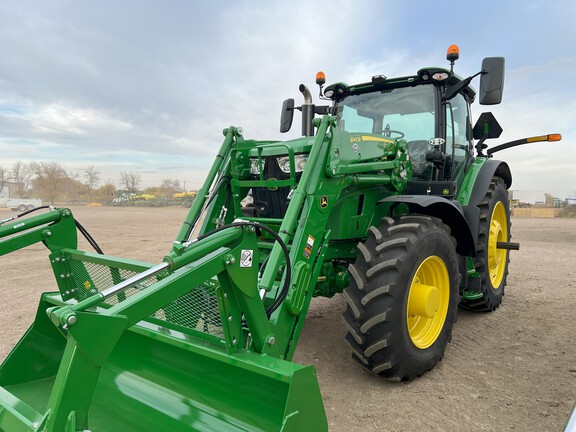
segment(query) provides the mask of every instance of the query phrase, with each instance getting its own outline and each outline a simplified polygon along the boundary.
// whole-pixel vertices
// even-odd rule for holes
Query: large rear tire
[[[466,309],[481,312],[493,311],[501,304],[507,279],[509,259],[509,250],[497,248],[497,242],[510,242],[510,214],[507,190],[504,180],[499,177],[493,177],[491,183],[485,196],[479,205],[480,211],[480,218],[475,265],[476,269],[481,275],[480,291],[483,295],[482,298],[471,300],[463,300],[461,306]]]
[[[358,245],[359,254],[355,263],[349,266],[351,281],[343,294],[348,304],[342,318],[348,330],[346,340],[352,349],[353,356],[365,369],[388,379],[408,381],[433,368],[441,359],[450,339],[457,312],[460,276],[454,238],[450,234],[450,229],[437,218],[422,216],[405,216],[396,221],[385,217],[380,228],[371,227],[367,241]]]

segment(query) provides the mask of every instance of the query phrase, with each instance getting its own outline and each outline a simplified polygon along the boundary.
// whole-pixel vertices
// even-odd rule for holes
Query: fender
[[[478,206],[486,194],[493,177],[496,176],[503,178],[508,190],[512,183],[512,178],[511,171],[507,163],[498,160],[481,158],[476,158],[475,162],[466,173],[466,176],[458,193],[458,200],[462,205],[462,209],[471,233],[473,237],[474,245],[478,244],[477,243],[480,213]]]
[[[499,160],[488,159],[481,165],[479,170],[472,170],[467,173],[464,183],[465,183],[469,180],[473,180],[473,186],[467,202],[462,202],[463,195],[460,192],[458,195],[459,200],[464,206],[469,205],[478,205],[485,195],[492,179],[495,176],[501,177],[504,181],[508,189],[511,187],[512,181],[511,171],[507,163]]]
[[[407,204],[412,212],[427,215],[440,219],[451,228],[451,233],[455,238],[457,243],[456,250],[460,255],[469,256],[476,256],[475,242],[459,202],[441,197],[428,195],[399,195],[385,198],[377,203],[398,203]]]

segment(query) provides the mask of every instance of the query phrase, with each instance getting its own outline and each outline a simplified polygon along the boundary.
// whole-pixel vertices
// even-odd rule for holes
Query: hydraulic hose
[[[77,228],[82,234],[88,242],[94,249],[97,253],[103,255],[104,253],[92,236],[89,233],[76,219],[75,222]]]
[[[222,226],[200,236],[195,240],[198,241],[215,234],[225,229],[241,226],[253,226],[270,234],[279,244],[285,257],[286,265],[284,283],[279,293],[270,307],[266,309],[266,314],[268,318],[277,310],[287,296],[289,290],[291,279],[291,266],[289,252],[285,243],[279,235],[275,231],[268,227],[257,222],[245,221],[236,222]]]
[[[219,181],[214,188],[210,196],[204,206],[203,210],[199,212],[198,216],[194,220],[193,222],[189,224],[189,227],[185,237],[184,236],[184,241],[188,241],[197,223],[201,216],[211,203],[217,195],[219,190],[225,182],[230,182],[230,178],[224,175]],[[229,203],[230,199],[230,191],[228,188],[227,192],[226,203]]]
[[[43,209],[49,209],[52,207],[48,206],[41,206],[23,212],[16,215],[3,220],[0,220],[0,226],[4,223],[9,222],[16,219],[27,215],[38,210]]]
[[[75,219],[75,224],[78,230],[85,238],[98,254],[104,254],[104,253],[95,240],[83,226]],[[25,216],[39,210],[44,209],[51,209],[51,206],[40,206],[35,208],[25,211],[10,219],[13,219],[11,220]]]

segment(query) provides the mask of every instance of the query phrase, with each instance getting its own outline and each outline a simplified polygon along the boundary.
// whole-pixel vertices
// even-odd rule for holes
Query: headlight
[[[298,154],[300,155],[294,155],[295,171],[297,173],[303,171],[306,165],[308,155]],[[290,160],[289,156],[284,156],[276,159],[281,170],[285,173],[290,173]]]
[[[250,167],[250,174],[257,175],[261,174],[260,173],[260,169],[257,157],[256,159],[250,159],[251,166]],[[265,164],[265,160],[262,160],[262,168],[264,171]]]

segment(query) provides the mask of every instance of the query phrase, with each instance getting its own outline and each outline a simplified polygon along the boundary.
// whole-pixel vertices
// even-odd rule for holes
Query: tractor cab
[[[462,79],[450,70],[439,68],[426,68],[418,71],[417,75],[391,79],[381,75],[375,76],[367,83],[351,86],[341,83],[334,84],[326,88],[323,94],[333,100],[332,113],[339,118],[339,129],[351,133],[359,133],[361,141],[372,140],[382,137],[394,140],[404,140],[407,146],[412,167],[412,176],[409,180],[407,193],[442,195],[454,196],[468,166],[474,159],[473,134],[470,107],[476,96],[475,90],[468,85],[473,77]],[[490,94],[491,100],[485,97],[480,103],[500,103],[502,90],[504,58],[485,59],[481,74],[499,75],[488,90],[483,87],[491,83],[483,81],[481,87],[482,94]]]
[[[475,92],[469,87],[458,93],[448,103],[443,100],[446,90],[446,79],[454,84],[460,82],[458,77],[449,75],[449,71],[437,68],[432,75],[429,70],[420,70],[418,75],[393,80],[389,83],[384,77],[373,77],[373,82],[351,87],[339,84],[330,87],[326,90],[340,95],[334,100],[334,114],[339,118],[339,129],[352,134],[360,134],[360,141],[375,140],[379,137],[395,140],[402,140],[406,143],[412,168],[412,176],[409,180],[407,193],[430,193],[434,195],[455,195],[456,185],[462,180],[468,161],[473,158],[469,107],[475,96]],[[438,191],[429,191],[428,185],[439,185]]]
[[[465,80],[453,73],[453,66],[459,55],[457,47],[453,45],[448,49],[447,58],[450,62],[450,69],[436,68],[422,68],[416,75],[390,79],[382,75],[373,76],[370,82],[350,86],[340,82],[322,89],[326,78],[322,72],[317,75],[321,99],[333,101],[330,107],[314,105],[305,86],[300,88],[305,97],[305,103],[296,109],[292,99],[285,101],[282,112],[281,132],[289,130],[294,109],[302,110],[303,135],[313,135],[311,115],[324,112],[330,113],[338,118],[338,131],[350,134],[350,143],[353,150],[360,149],[360,143],[367,142],[404,141],[407,146],[412,169],[406,193],[440,195],[454,197],[468,167],[474,159],[473,137],[482,141],[477,148],[479,155],[484,147],[483,140],[500,136],[501,129],[493,117],[482,117],[476,126],[472,128],[470,108],[476,97],[476,92],[469,84],[474,77],[481,74],[480,93],[480,104],[500,104],[502,94],[504,71],[504,57],[484,58],[481,71]]]

